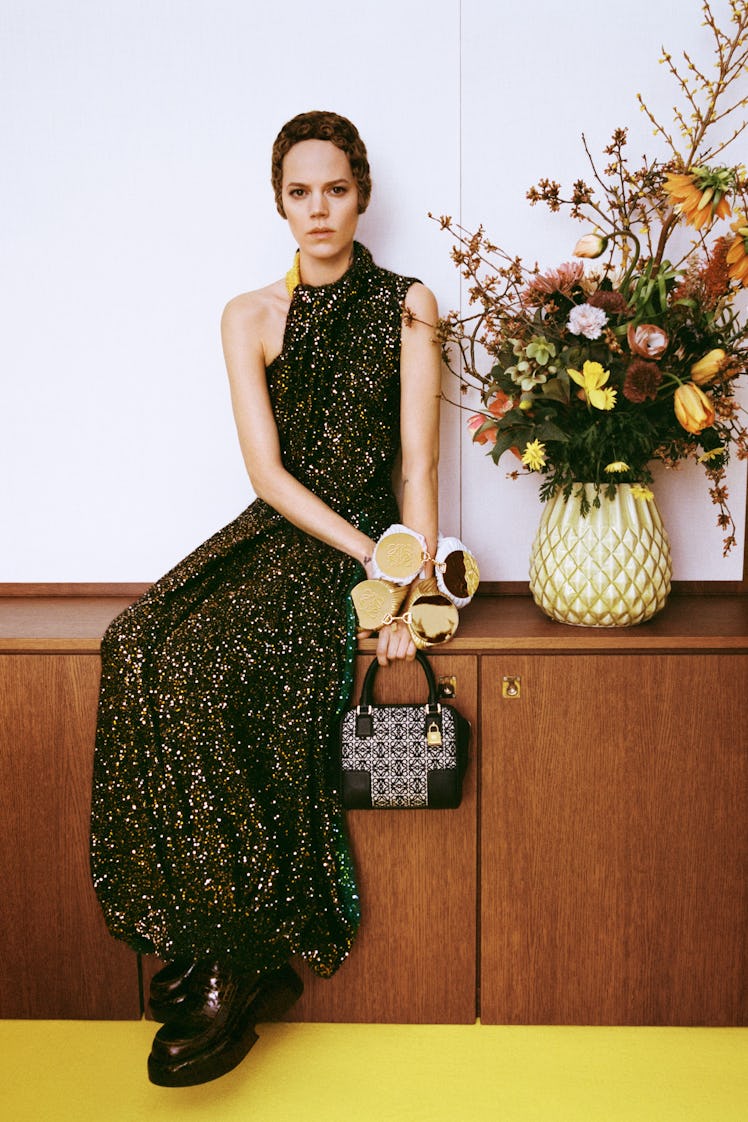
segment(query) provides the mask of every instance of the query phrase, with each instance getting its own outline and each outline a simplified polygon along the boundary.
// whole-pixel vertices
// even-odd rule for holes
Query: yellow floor
[[[748,1121],[748,1029],[582,1028],[285,1024],[260,1026],[260,1040],[239,1068],[216,1082],[196,1088],[164,1089],[147,1083],[145,1060],[155,1026],[145,1022],[0,1021],[0,1117],[5,1122],[177,1122],[422,1122],[725,1122]]]

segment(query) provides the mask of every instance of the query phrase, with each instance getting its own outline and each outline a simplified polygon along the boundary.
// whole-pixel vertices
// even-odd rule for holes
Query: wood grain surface
[[[99,671],[99,658],[73,655],[0,655],[0,787],[2,803],[0,822],[0,1017],[91,1018],[139,1018],[141,1009],[136,956],[108,935],[90,880],[88,850],[91,777]]]
[[[746,957],[748,846],[748,660],[747,656],[533,657],[518,654],[482,660],[482,869],[481,1018],[485,1023],[731,1025],[748,1024]],[[521,698],[503,699],[500,686],[504,675],[520,677]]]
[[[456,704],[474,723],[473,759],[459,811],[351,812],[348,819],[359,875],[364,920],[354,951],[333,980],[319,980],[304,968],[307,991],[292,1015],[302,1019],[466,1022],[475,1016],[478,970],[482,1018],[488,1023],[675,1024],[735,1025],[748,1023],[745,932],[748,927],[748,598],[674,596],[660,615],[642,627],[603,632],[551,623],[524,596],[477,600],[463,613],[457,639],[431,656],[437,675],[457,676]],[[0,598],[0,1017],[137,1017],[140,1009],[137,958],[107,935],[88,873],[88,816],[101,635],[111,619],[131,601],[130,596]],[[412,701],[423,696],[419,669],[408,664],[378,674],[378,697]],[[520,698],[501,697],[504,676],[520,678]],[[359,678],[372,656],[372,641],[361,644]]]
[[[348,812],[347,819],[357,867],[362,909],[360,934],[347,961],[331,980],[322,980],[303,969],[306,992],[291,1016],[302,1020],[420,1023],[472,1023],[476,1016],[475,993],[476,984],[477,836],[476,779],[478,772],[477,741],[474,736],[462,804],[457,810],[381,810]],[[457,687],[455,705],[477,728],[477,659],[444,653],[430,658],[436,676],[455,676]],[[426,701],[427,693],[422,670],[415,664],[402,664],[377,671],[376,698],[384,702]],[[359,658],[358,685],[369,662],[369,658]]]

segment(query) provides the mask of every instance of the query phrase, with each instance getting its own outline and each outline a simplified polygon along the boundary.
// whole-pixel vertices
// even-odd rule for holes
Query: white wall
[[[434,289],[444,310],[459,302],[459,278],[449,259],[449,239],[426,217],[428,210],[486,224],[496,240],[529,258],[566,260],[578,227],[525,204],[524,190],[542,174],[568,181],[583,173],[579,131],[598,148],[621,122],[651,148],[633,98],[639,88],[657,105],[669,104],[657,58],[660,43],[699,50],[704,41],[697,0],[661,0],[601,7],[596,0],[537,0],[523,6],[487,0],[381,0],[373,5],[224,0],[2,0],[0,27],[0,581],[150,581],[244,507],[251,497],[233,429],[218,334],[219,313],[228,297],[282,274],[294,249],[284,223],[276,216],[269,184],[269,151],[280,124],[303,108],[333,108],[356,121],[369,147],[376,191],[359,233],[380,264],[420,276]],[[526,580],[528,547],[539,515],[532,479],[512,484],[467,441],[457,411],[445,406],[441,526],[462,533],[479,555],[486,580]],[[673,540],[678,579],[738,579],[743,571],[740,552],[723,562],[715,518],[699,473],[683,473],[657,493]],[[744,520],[745,470],[738,465],[731,475],[732,509]]]
[[[700,0],[631,0],[624,4],[602,3],[598,0],[532,0],[522,5],[463,0],[462,179],[463,223],[470,229],[482,222],[493,240],[528,262],[551,266],[570,259],[575,240],[587,228],[565,216],[525,201],[526,190],[544,176],[566,185],[590,175],[580,136],[583,131],[594,156],[600,156],[615,127],[629,127],[629,151],[635,167],[641,154],[668,156],[655,140],[634,96],[640,91],[660,119],[668,121],[677,95],[664,67],[657,64],[664,44],[675,58],[684,48],[702,65],[711,67],[710,37],[703,27]],[[462,451],[462,527],[467,541],[482,540],[483,575],[490,580],[526,580],[527,559],[536,524],[537,477],[508,481],[504,476],[514,465],[503,458],[498,468],[475,445]],[[675,472],[657,471],[656,496],[671,538],[675,579],[737,580],[741,578],[747,465],[734,462],[729,471],[730,507],[739,524],[739,548],[723,559],[722,540],[702,469],[691,464]],[[716,0],[711,6],[727,27],[728,0]]]

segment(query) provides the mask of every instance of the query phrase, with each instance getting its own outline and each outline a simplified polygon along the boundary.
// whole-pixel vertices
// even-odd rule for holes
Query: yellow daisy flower
[[[631,470],[628,464],[623,461],[615,461],[605,466],[604,471],[611,474],[627,472]]]
[[[631,494],[636,500],[649,501],[654,498],[653,492],[648,488],[640,484],[631,484]]]
[[[521,458],[523,463],[531,470],[541,470],[545,465],[545,445],[537,439],[527,443]]]
[[[703,453],[697,460],[698,463],[705,463],[723,454],[725,450],[722,446],[718,446]]]

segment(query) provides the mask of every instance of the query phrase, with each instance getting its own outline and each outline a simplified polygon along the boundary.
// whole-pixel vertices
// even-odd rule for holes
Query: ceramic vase
[[[625,627],[645,622],[663,608],[669,595],[672,569],[669,540],[654,498],[647,500],[634,498],[629,484],[616,484],[614,498],[607,498],[604,487],[599,490],[599,506],[593,506],[597,492],[593,484],[576,484],[567,502],[560,490],[545,504],[531,552],[530,565],[530,588],[536,604],[552,619],[568,624],[592,627]],[[580,493],[583,489],[590,504],[589,512],[583,518],[580,507]]]

